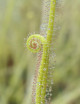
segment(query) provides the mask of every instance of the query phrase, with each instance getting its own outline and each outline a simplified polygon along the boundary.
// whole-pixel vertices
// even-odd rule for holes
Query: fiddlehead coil
[[[45,43],[46,43],[46,39],[38,34],[33,34],[35,35],[31,35],[28,39],[26,44],[28,49],[32,52],[35,53],[40,51],[43,45],[43,48]]]

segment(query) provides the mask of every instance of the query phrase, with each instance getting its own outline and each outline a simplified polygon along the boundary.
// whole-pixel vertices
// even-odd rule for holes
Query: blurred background
[[[36,59],[36,55],[28,51],[25,45],[28,34],[33,34],[34,32],[38,33],[40,32],[41,16],[42,1],[40,0],[0,0],[0,104],[31,104],[31,93],[32,93],[31,89],[33,76],[35,67]],[[59,18],[59,23],[61,27],[57,35],[56,42],[56,67],[54,73],[54,77],[53,94],[51,104],[80,104],[80,0],[63,0],[62,5],[63,5],[59,11],[58,11],[61,18]],[[58,0],[58,3],[62,1]]]

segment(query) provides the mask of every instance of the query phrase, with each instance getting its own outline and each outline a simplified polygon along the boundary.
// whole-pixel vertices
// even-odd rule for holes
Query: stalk
[[[35,52],[41,51],[41,50],[43,51],[41,63],[40,66],[37,80],[36,87],[36,95],[35,104],[45,104],[46,99],[45,98],[46,94],[47,82],[47,77],[48,71],[49,59],[50,49],[52,37],[53,31],[54,22],[55,12],[56,0],[51,0],[50,7],[49,21],[48,26],[47,35],[47,39],[46,39],[43,37],[37,34],[35,34],[29,37],[27,41],[27,47],[30,51]],[[43,47],[43,50],[42,49]]]

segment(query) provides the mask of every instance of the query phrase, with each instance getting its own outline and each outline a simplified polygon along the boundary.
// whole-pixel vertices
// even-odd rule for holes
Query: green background
[[[26,38],[31,34],[40,32],[41,9],[42,8],[41,1],[42,0],[0,0],[0,104],[31,104],[31,92],[32,82],[36,61],[36,54],[29,52],[25,46],[26,42]],[[57,25],[60,25],[61,28],[58,31],[56,35],[56,45],[55,43],[56,51],[56,62],[53,79],[54,77],[53,94],[51,104],[80,104],[80,0],[62,0],[63,2],[59,0],[58,1],[62,3],[59,5],[60,9],[58,10],[59,14],[58,13],[59,21]]]

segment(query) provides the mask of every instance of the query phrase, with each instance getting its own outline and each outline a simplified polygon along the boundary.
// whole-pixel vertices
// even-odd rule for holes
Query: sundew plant
[[[46,20],[44,25],[43,23],[43,27],[45,24],[49,24],[48,25],[47,27],[47,31],[43,33],[46,35],[45,37],[39,34],[34,34],[30,36],[27,40],[27,47],[31,52],[36,53],[36,52],[40,54],[41,52],[41,59],[38,61],[40,61],[36,75],[35,80],[36,80],[34,84],[35,86],[33,88],[33,94],[34,98],[32,100],[33,104],[45,104],[50,102],[48,101],[47,100],[47,99],[50,94],[47,97],[47,91],[47,87],[49,87],[48,82],[48,74],[50,74],[49,71],[50,70],[49,67],[49,62],[50,50],[52,39],[53,32],[54,28],[53,29],[55,16],[56,0],[52,0],[48,1],[48,0],[46,1],[44,0],[44,3],[47,5],[43,5],[48,7],[48,12],[46,9],[44,20],[47,18],[48,18],[48,23],[47,22]],[[50,16],[46,17],[48,15],[46,15],[49,11],[49,15]],[[44,6],[43,11],[45,8]],[[50,89],[48,89],[48,90],[52,90]]]
[[[0,104],[80,104],[80,8],[80,0],[58,0],[54,1],[50,0],[0,0]],[[55,59],[56,61],[56,66],[55,63]]]

